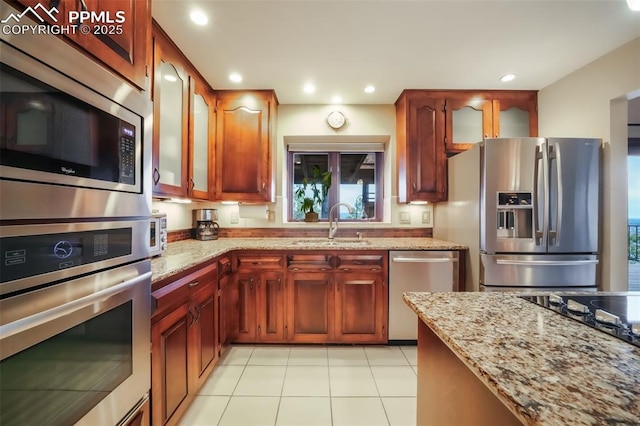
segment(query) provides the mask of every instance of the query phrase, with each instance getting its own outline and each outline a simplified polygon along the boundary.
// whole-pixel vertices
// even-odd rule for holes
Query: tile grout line
[[[218,422],[217,421],[217,426],[220,426],[220,422],[221,423],[225,413],[229,406],[242,377],[245,371],[249,361],[255,349],[255,347],[251,347],[251,352],[248,357],[244,364],[242,364],[242,371],[236,382],[236,383],[227,402]],[[230,365],[234,365],[232,364],[227,364]],[[228,352],[227,355],[228,357]]]
[[[378,383],[373,372],[373,369],[367,353],[366,349],[363,348],[364,353],[367,360],[367,363],[369,367],[372,378],[378,394],[378,398],[381,405],[385,414],[386,420],[388,425],[391,425],[390,419],[381,397],[380,389],[378,385]]]

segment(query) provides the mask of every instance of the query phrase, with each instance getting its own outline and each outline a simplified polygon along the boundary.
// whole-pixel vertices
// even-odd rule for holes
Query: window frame
[[[288,170],[286,179],[287,181],[287,199],[291,201],[288,204],[286,216],[289,223],[303,223],[304,219],[295,219],[293,216],[293,202],[294,196],[293,189],[294,169],[295,171],[294,154],[315,154],[328,156],[328,165],[333,174],[332,179],[332,184],[328,192],[329,203],[330,207],[339,202],[338,200],[339,194],[339,177],[341,176],[340,165],[340,154],[374,154],[376,163],[375,168],[375,174],[376,178],[375,187],[376,198],[375,203],[375,218],[359,219],[340,219],[340,222],[357,223],[378,223],[383,222],[384,182],[384,161],[385,157],[384,152],[373,151],[324,151],[320,150],[306,151],[295,151],[287,149],[287,164]],[[329,218],[319,218],[319,222],[328,222]]]

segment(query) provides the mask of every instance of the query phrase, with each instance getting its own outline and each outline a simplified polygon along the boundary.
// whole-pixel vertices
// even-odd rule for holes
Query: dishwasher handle
[[[392,262],[397,263],[447,263],[456,261],[456,259],[445,257],[421,258],[405,257],[392,257]]]

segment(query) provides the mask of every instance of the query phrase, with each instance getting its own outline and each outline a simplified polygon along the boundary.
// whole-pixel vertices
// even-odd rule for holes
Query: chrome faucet
[[[335,223],[332,219],[334,215],[333,213],[335,209],[342,205],[346,207],[351,215],[355,211],[352,206],[346,203],[337,203],[332,206],[329,212],[328,219],[329,217],[329,233],[328,238],[333,239],[338,229],[339,217],[339,210],[336,216]]]

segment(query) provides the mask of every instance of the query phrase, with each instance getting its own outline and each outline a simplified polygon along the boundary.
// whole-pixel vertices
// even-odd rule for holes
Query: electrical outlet
[[[429,211],[423,211],[422,214],[422,222],[423,224],[427,224],[431,222],[431,212]]]
[[[230,217],[230,223],[233,224],[238,224],[239,222],[239,217],[238,212],[231,212]]]
[[[276,213],[274,210],[268,210],[268,220],[269,222],[273,222],[275,221]]]
[[[402,224],[410,224],[411,222],[411,216],[410,212],[405,211],[401,211],[399,212],[398,213],[399,223]]]

